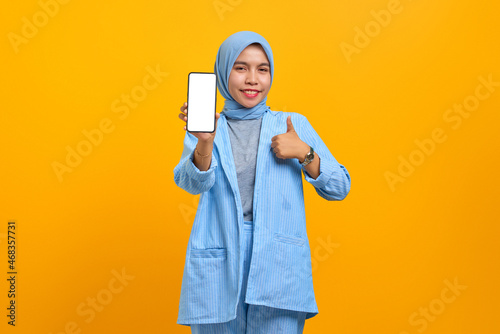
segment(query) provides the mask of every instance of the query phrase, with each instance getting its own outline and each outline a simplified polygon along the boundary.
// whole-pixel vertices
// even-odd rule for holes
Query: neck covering
[[[266,105],[267,95],[262,101],[252,108],[247,108],[238,103],[231,95],[228,88],[228,80],[234,63],[242,51],[251,44],[256,43],[260,44],[266,53],[270,65],[271,85],[273,80],[274,66],[273,55],[269,43],[261,36],[255,32],[247,31],[241,31],[229,36],[221,45],[218,51],[214,68],[217,78],[217,85],[221,94],[225,99],[224,107],[222,111],[228,118],[235,119],[256,119],[261,117],[270,107]]]

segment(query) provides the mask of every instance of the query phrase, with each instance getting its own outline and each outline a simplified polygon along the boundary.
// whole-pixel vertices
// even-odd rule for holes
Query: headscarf
[[[251,108],[246,108],[233,99],[228,88],[228,80],[234,63],[242,51],[251,44],[256,43],[260,44],[264,50],[270,63],[271,85],[273,80],[274,67],[273,56],[271,48],[268,42],[260,35],[254,32],[248,31],[241,31],[229,36],[221,45],[218,51],[214,68],[217,78],[217,85],[221,94],[225,99],[224,107],[222,111],[228,118],[235,119],[256,119],[261,117],[265,111],[270,110],[270,106],[266,106],[267,96],[258,104]]]

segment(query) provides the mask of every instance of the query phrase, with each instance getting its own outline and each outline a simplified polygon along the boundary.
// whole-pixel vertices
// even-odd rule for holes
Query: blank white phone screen
[[[189,74],[188,81],[188,103],[187,130],[191,132],[213,132],[215,128],[216,92],[216,75],[213,73],[195,73],[193,72]]]

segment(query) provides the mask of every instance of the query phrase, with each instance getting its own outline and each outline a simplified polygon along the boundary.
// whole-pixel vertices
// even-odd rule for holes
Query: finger
[[[278,138],[277,137],[279,136],[273,136],[271,141],[273,142],[277,140]]]
[[[184,112],[184,111],[187,107],[187,102],[186,102],[181,106],[180,110],[183,112]]]
[[[277,146],[277,142],[273,142],[271,145],[272,148],[275,148]]]
[[[291,120],[291,116],[288,116],[287,119],[287,132],[295,131]]]
[[[182,120],[185,121],[187,121],[187,118],[185,114],[181,113],[177,116]]]
[[[217,129],[218,119],[220,118],[220,114],[218,113],[216,113],[215,118],[215,126]]]

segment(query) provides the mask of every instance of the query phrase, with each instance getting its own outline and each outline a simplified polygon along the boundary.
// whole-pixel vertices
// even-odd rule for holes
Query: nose
[[[257,77],[255,71],[251,70],[247,72],[246,83],[251,84],[256,84],[257,82]]]

